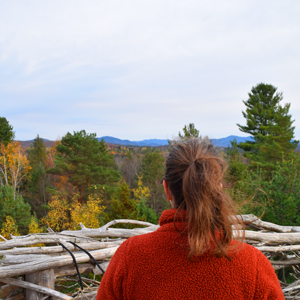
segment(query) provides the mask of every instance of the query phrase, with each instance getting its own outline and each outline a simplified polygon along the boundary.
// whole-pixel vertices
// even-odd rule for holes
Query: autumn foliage
[[[28,160],[25,154],[25,150],[21,148],[20,142],[13,142],[6,144],[1,144],[0,149],[1,156],[0,157],[0,170],[1,174],[0,178],[1,182],[1,186],[6,185],[12,186],[14,189],[14,197],[16,197],[16,193],[20,190],[22,184],[25,180],[31,168]]]
[[[15,235],[21,234],[46,232],[47,226],[56,232],[66,230],[80,230],[80,223],[87,227],[96,228],[111,220],[121,218],[129,218],[157,223],[157,215],[150,206],[158,209],[157,202],[165,201],[157,191],[158,180],[148,181],[151,175],[155,170],[159,170],[156,176],[160,176],[164,160],[161,154],[153,149],[141,148],[130,148],[123,146],[108,149],[103,141],[98,141],[95,134],[88,134],[84,131],[69,133],[59,141],[51,148],[46,148],[43,140],[38,136],[28,149],[23,149],[18,141],[0,145],[0,218],[0,227],[2,238],[9,238],[11,233]]]
[[[78,201],[79,195],[75,193],[71,198],[66,195],[56,195],[52,197],[49,203],[49,208],[47,216],[42,219],[42,223],[49,227],[55,231],[70,230],[75,230],[80,229],[79,223],[83,223],[85,227],[96,228],[101,225],[101,215],[104,211],[105,206],[102,206],[102,200],[97,194],[89,195],[87,202],[83,204]]]

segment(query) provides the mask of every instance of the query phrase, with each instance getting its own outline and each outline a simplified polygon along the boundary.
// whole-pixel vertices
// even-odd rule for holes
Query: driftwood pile
[[[81,224],[81,230],[75,231],[65,231],[56,233],[49,229],[49,233],[31,234],[26,236],[12,236],[12,239],[0,243],[0,256],[2,259],[0,262],[0,283],[4,284],[0,290],[0,299],[8,299],[12,300],[23,299],[28,299],[32,300],[39,299],[95,299],[100,282],[94,279],[82,277],[83,285],[84,285],[82,290],[78,284],[79,279],[75,265],[71,256],[64,248],[64,247],[72,252],[78,264],[79,273],[93,273],[96,275],[103,274],[100,270],[90,258],[87,254],[75,247],[70,242],[76,243],[80,247],[88,251],[94,258],[103,270],[105,271],[110,260],[120,244],[128,238],[137,235],[148,233],[157,229],[158,226],[146,222],[131,220],[116,220],[96,229],[90,229]],[[127,223],[146,226],[146,228],[127,229],[113,228],[108,228],[118,223]],[[71,296],[58,291],[66,284],[71,282],[73,286],[77,285],[77,289]],[[41,244],[46,246],[36,246]]]
[[[140,221],[130,220],[115,220],[99,228],[95,229],[86,228],[81,224],[81,230],[56,233],[49,229],[49,233],[32,234],[25,236],[12,236],[11,240],[0,242],[0,289],[0,299],[8,299],[12,300],[25,299],[95,299],[100,282],[93,278],[81,276],[83,284],[83,290],[79,284],[79,277],[71,255],[64,249],[66,248],[72,252],[78,264],[78,270],[80,274],[90,274],[99,275],[103,273],[86,253],[74,246],[71,242],[75,243],[82,248],[89,251],[103,270],[105,271],[111,258],[119,246],[128,238],[132,236],[148,233],[157,229],[158,225]],[[265,254],[275,269],[281,271],[281,285],[286,299],[300,299],[300,227],[282,226],[262,221],[253,215],[243,215],[242,218],[247,227],[245,234],[246,242],[254,246]],[[118,223],[134,224],[147,227],[130,229],[116,228],[109,228]],[[67,284],[77,288],[72,294],[61,293],[62,287]],[[291,277],[295,279],[293,283],[286,283],[291,281]]]

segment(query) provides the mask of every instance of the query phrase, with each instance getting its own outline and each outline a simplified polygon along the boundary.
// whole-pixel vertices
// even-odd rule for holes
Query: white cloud
[[[242,3],[238,1],[216,1],[210,4],[203,1],[187,1],[183,2],[146,0],[140,1],[29,1],[24,2],[16,1],[5,2],[2,6],[1,13],[0,40],[3,57],[15,56],[20,62],[25,64],[29,72],[42,67],[53,61],[60,61],[61,65],[75,68],[79,65],[89,65],[93,63],[100,65],[140,62],[152,59],[158,61],[173,60],[186,57],[202,57],[215,55],[221,59],[233,53],[243,59],[247,55],[252,55],[277,51],[286,47],[285,41],[299,34],[299,26],[294,26],[296,16],[294,7],[287,8],[285,3],[270,10],[270,2],[247,1]],[[282,14],[282,9],[287,10],[286,14]]]
[[[217,0],[212,2],[191,0],[184,1],[158,0],[129,1],[72,0],[18,1],[1,1],[0,18],[0,67],[3,75],[0,74],[0,97],[6,101],[2,105],[2,113],[8,117],[22,140],[39,128],[42,137],[55,138],[69,131],[84,129],[100,134],[132,139],[156,137],[164,138],[168,135],[177,134],[184,124],[194,122],[200,131],[213,137],[220,137],[232,134],[239,134],[236,123],[243,123],[241,111],[245,100],[252,86],[260,82],[271,83],[284,93],[284,101],[292,103],[291,112],[296,120],[296,135],[300,138],[300,88],[298,83],[300,62],[300,3],[293,1],[225,1]],[[29,119],[28,112],[33,112]]]

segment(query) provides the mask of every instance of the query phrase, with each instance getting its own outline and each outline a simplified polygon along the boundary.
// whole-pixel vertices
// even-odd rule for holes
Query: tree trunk
[[[36,284],[40,286],[46,287],[54,290],[55,279],[54,274],[54,269],[50,269],[46,270],[32,273],[29,273],[25,275],[25,280],[28,282]],[[26,289],[26,299],[34,300],[38,300],[44,297],[44,294],[28,289]]]

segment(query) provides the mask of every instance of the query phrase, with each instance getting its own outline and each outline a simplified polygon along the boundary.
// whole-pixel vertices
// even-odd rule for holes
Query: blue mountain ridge
[[[136,141],[124,140],[113,137],[107,136],[102,136],[104,137],[99,137],[98,140],[102,139],[107,143],[122,145],[131,146],[148,146],[152,147],[163,146],[168,145],[168,140],[166,139],[148,139],[140,141]],[[215,146],[220,147],[225,147],[232,146],[230,142],[234,140],[235,138],[238,143],[247,141],[252,139],[251,136],[246,137],[242,137],[231,135],[225,138],[215,139],[211,139],[212,142]]]
[[[51,141],[51,140],[43,138],[40,138],[44,141],[43,142]],[[30,140],[26,141],[27,142],[34,142],[35,139]]]

